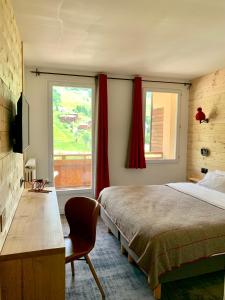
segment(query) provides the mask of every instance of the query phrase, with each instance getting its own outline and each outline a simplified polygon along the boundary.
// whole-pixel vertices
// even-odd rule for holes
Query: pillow
[[[215,172],[208,172],[203,179],[198,182],[199,185],[207,187],[207,188],[215,190],[221,192],[225,193],[225,174],[223,175],[219,174]]]
[[[225,176],[225,171],[217,170],[216,169],[215,173],[220,175]]]

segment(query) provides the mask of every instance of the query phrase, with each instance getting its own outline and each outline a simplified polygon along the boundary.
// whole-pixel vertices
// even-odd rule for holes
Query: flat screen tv
[[[14,131],[12,132],[13,138],[13,152],[20,153],[22,153],[28,148],[30,140],[29,137],[29,105],[26,99],[22,93],[17,103],[17,113],[15,117],[12,130]]]

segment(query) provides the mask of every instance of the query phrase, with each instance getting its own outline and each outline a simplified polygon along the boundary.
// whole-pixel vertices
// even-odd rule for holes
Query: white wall
[[[157,163],[148,164],[146,169],[141,170],[127,169],[125,167],[127,148],[129,133],[131,113],[132,95],[132,82],[120,80],[108,80],[108,92],[109,102],[108,106],[109,120],[109,161],[110,179],[111,185],[153,184],[161,184],[176,181],[184,181],[186,178],[186,158],[188,114],[188,88],[182,85],[172,85],[166,84],[166,86],[175,89],[182,89],[182,94],[180,111],[180,115],[182,122],[180,132],[179,150],[180,156],[177,162]],[[37,176],[41,178],[50,178],[48,169],[49,163],[49,159],[48,155],[49,151],[49,126],[51,126],[48,115],[49,103],[48,85],[50,81],[83,82],[87,79],[82,78],[45,75],[37,77],[27,69],[25,73],[25,92],[30,104],[30,125],[31,145],[28,151],[28,158],[35,157],[38,163],[37,172]],[[59,200],[60,208],[62,208],[66,199],[75,194],[70,192],[66,194],[59,193]],[[154,87],[162,87],[162,84],[151,84]],[[143,83],[144,87],[150,86],[149,83]],[[88,79],[92,84],[94,79]]]
[[[180,157],[177,162],[165,162],[159,163],[155,162],[147,165],[147,169],[128,169],[124,168],[126,157],[130,123],[132,99],[132,82],[128,81],[123,81],[109,80],[108,90],[109,92],[109,156],[110,178],[112,185],[148,184],[161,184],[173,181],[182,181],[186,179],[186,159],[187,137],[187,126],[188,104],[188,89],[182,85],[170,85],[170,88],[177,89],[182,89],[182,94],[180,111],[180,115],[182,122],[180,130]],[[159,84],[151,84],[151,87],[163,87]],[[150,83],[143,82],[143,87],[150,86]]]

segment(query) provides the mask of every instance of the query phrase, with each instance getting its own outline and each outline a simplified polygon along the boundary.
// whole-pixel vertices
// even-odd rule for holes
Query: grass
[[[59,114],[58,112],[54,112],[53,117],[54,129],[53,127],[54,137],[54,151],[57,152],[69,152],[86,153],[90,153],[91,149],[90,145],[84,143],[82,139],[82,132],[78,132],[76,136],[76,138],[73,133],[70,129],[68,129],[64,123],[60,122],[59,117],[58,119]]]
[[[80,124],[88,124],[88,121],[91,120],[91,116],[89,116],[89,110],[91,112],[91,97],[92,89],[90,88],[66,87],[60,86],[53,86],[53,102],[57,103],[57,109],[55,104],[53,108],[53,120],[54,148],[54,152],[57,153],[57,152],[62,154],[67,152],[84,153],[91,153],[92,147],[91,138],[92,140],[92,134],[91,129],[80,130],[78,128]],[[61,122],[59,117],[60,115],[75,112],[73,111],[78,111],[78,118],[75,122],[71,123],[67,123]],[[64,109],[65,113],[58,111],[59,107]]]

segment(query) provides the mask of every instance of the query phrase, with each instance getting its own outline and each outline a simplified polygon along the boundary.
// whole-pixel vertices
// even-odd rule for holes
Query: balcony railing
[[[92,155],[89,153],[85,154],[69,153],[58,153],[54,155],[54,168],[55,186],[58,188],[91,188],[92,182]]]
[[[91,188],[92,184],[92,155],[89,153],[85,154],[71,153],[58,153],[54,155],[54,174],[55,184],[56,188]],[[144,152],[146,159],[162,159],[163,155],[161,152],[149,153]]]

